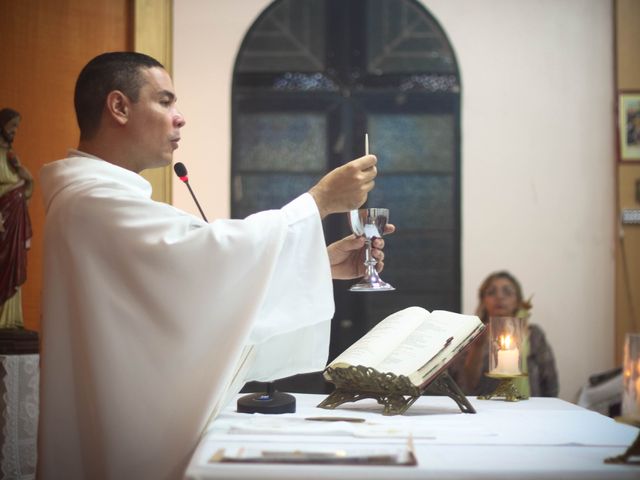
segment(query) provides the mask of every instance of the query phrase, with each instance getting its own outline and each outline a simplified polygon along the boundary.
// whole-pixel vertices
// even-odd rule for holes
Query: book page
[[[446,349],[454,349],[467,338],[470,333],[481,323],[478,317],[443,311],[434,311],[422,324],[381,362],[372,367],[381,372],[389,372],[399,375],[409,375],[422,367],[441,352]]]
[[[478,335],[486,328],[478,318],[478,324],[469,332],[461,331],[459,336],[461,340],[458,344],[454,345],[453,343],[441,351],[424,365],[414,374],[411,377],[412,382],[416,385],[420,386],[427,382],[436,374],[441,370]]]
[[[413,336],[415,331],[423,322],[430,315],[428,311],[420,307],[409,307],[387,317],[374,327],[365,335],[335,359],[329,366],[361,365],[376,368],[377,364],[409,337]]]

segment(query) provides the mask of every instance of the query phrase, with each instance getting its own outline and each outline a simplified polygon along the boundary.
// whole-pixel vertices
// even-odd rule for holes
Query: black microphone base
[[[277,392],[265,392],[249,394],[238,399],[237,404],[237,412],[242,413],[282,414],[285,413],[295,413],[296,409],[296,400],[294,396],[286,393]]]

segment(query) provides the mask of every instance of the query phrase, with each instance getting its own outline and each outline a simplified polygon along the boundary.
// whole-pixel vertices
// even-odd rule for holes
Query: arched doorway
[[[378,156],[378,177],[375,190],[369,196],[368,206],[389,207],[391,220],[399,229],[387,242],[384,279],[397,287],[394,292],[368,294],[348,292],[349,282],[335,282],[336,313],[332,326],[331,358],[341,352],[387,315],[408,306],[419,305],[429,309],[460,311],[460,77],[453,49],[440,25],[418,1],[409,0],[276,0],[262,13],[249,30],[238,53],[234,71],[232,101],[232,216],[237,219],[263,209],[278,208],[309,188],[326,172],[364,154],[364,134],[368,132],[371,152]],[[349,233],[346,216],[336,215],[324,221],[328,243]]]

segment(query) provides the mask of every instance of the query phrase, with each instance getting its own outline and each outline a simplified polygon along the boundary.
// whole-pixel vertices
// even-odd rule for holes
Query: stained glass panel
[[[245,113],[237,115],[241,127],[237,131],[236,169],[240,170],[263,171],[288,171],[292,172],[313,171],[324,171],[326,167],[327,147],[327,123],[326,116],[321,113]]]
[[[383,278],[400,291],[424,290],[434,292],[452,290],[456,288],[455,269],[457,252],[454,231],[429,231],[422,233],[402,233],[401,228],[397,233],[388,238],[385,255],[387,260]]]
[[[380,172],[417,171],[451,172],[454,170],[456,157],[455,132],[455,118],[452,113],[444,114],[370,114],[368,118],[368,128],[371,150],[378,157]]]
[[[389,208],[390,221],[404,229],[416,230],[421,229],[454,229],[456,225],[456,215],[453,194],[453,180],[451,176],[437,175],[432,176],[424,175],[388,175],[380,174],[376,180],[376,187],[369,195],[367,204],[372,207]]]
[[[368,46],[367,55],[367,70],[377,75],[385,74],[426,72],[435,73],[447,73],[456,71],[454,56],[446,38],[439,27],[430,17],[423,14],[424,10],[412,2],[392,0],[369,0],[367,11]]]
[[[251,35],[247,36],[237,62],[236,72],[320,71],[325,69],[325,53],[324,22],[326,4],[325,0],[282,0],[274,4],[252,27]]]
[[[319,175],[305,175],[269,174],[264,173],[260,174],[253,174],[235,175],[233,180],[235,196],[233,218],[244,218],[249,215],[260,211],[280,208],[308,190],[319,180]]]

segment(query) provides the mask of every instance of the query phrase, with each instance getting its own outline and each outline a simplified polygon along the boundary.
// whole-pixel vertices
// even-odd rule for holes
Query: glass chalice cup
[[[396,290],[393,286],[381,280],[375,267],[377,263],[371,252],[372,250],[372,241],[383,236],[384,230],[389,218],[389,210],[385,208],[363,208],[349,211],[349,219],[352,232],[359,237],[364,236],[366,242],[365,247],[365,275],[359,282],[351,287],[350,291],[362,292],[375,291],[387,291]]]

